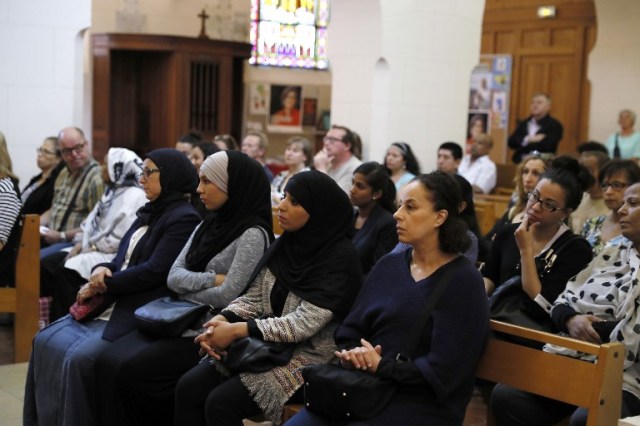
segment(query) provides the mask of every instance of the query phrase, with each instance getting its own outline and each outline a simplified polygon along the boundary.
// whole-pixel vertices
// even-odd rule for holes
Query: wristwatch
[[[67,241],[67,237],[65,233],[61,231],[59,235],[60,235],[60,240],[65,242]]]

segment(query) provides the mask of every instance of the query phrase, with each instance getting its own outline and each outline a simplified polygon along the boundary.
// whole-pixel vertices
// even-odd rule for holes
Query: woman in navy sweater
[[[352,241],[360,259],[364,275],[368,274],[371,269],[378,259],[392,250],[398,242],[395,220],[393,218],[393,214],[396,210],[395,200],[396,196],[395,186],[384,167],[376,162],[368,162],[362,164],[355,169],[352,180],[352,185],[349,195],[352,205],[356,208],[355,231]]]
[[[96,265],[93,269],[90,279],[78,292],[77,303],[83,303],[99,293],[104,294],[106,302],[96,319],[80,322],[67,315],[41,331],[35,338],[26,382],[24,412],[24,424],[53,424],[82,425],[95,424],[92,414],[96,383],[94,379],[94,362],[97,356],[115,341],[135,329],[134,310],[152,300],[169,294],[166,282],[170,267],[200,219],[185,195],[195,192],[198,180],[194,167],[184,155],[173,149],[157,149],[146,156],[140,180],[149,202],[138,210],[136,219],[121,241],[116,255],[112,262]]]
[[[452,177],[439,171],[425,175],[420,175],[406,186],[401,197],[401,206],[395,214],[399,240],[410,245],[410,249],[385,256],[374,266],[344,323],[336,329],[335,338],[340,351],[335,353],[344,368],[357,368],[399,384],[398,390],[389,404],[377,416],[357,423],[371,425],[462,425],[466,406],[472,395],[475,368],[483,350],[488,331],[488,305],[481,276],[473,265],[460,255],[470,244],[465,225],[459,218],[458,210],[461,200],[459,187]],[[396,361],[396,355],[403,350],[407,339],[439,280],[452,267],[453,273],[423,332],[417,353],[408,361]],[[289,421],[287,425],[328,425],[332,422],[305,409]]]

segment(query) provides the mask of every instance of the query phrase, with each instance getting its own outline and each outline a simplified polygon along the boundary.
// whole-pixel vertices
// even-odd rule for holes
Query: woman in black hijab
[[[168,294],[166,282],[170,267],[199,221],[199,217],[185,195],[193,192],[197,184],[197,176],[192,165],[184,155],[173,149],[158,149],[146,155],[140,180],[149,202],[138,210],[136,219],[121,241],[115,258],[110,262],[94,266],[90,280],[78,291],[77,302],[83,304],[98,294],[103,294],[107,303],[102,304],[97,311],[98,318],[80,322],[67,315],[36,334],[30,361],[25,392],[24,424],[38,424],[38,420],[50,423],[76,425],[96,424],[92,414],[94,391],[101,384],[94,381],[94,360],[115,341],[135,328],[134,313],[136,308],[154,299]]]
[[[225,307],[244,290],[251,275],[273,238],[270,186],[261,164],[239,151],[225,151],[212,154],[200,167],[198,193],[209,213],[193,234],[172,266],[167,280],[168,286],[181,299],[210,306],[219,310]],[[188,329],[180,338],[157,338],[137,330],[124,337],[102,354],[96,362],[96,374],[100,383],[96,419],[103,425],[124,424],[149,424],[160,425],[173,423],[174,388],[179,378],[199,361],[198,349],[193,343],[193,339],[199,332]],[[197,331],[202,323],[211,318],[211,314],[197,323]]]
[[[329,362],[336,348],[333,339],[333,331],[347,313],[360,287],[362,278],[358,257],[348,237],[352,229],[353,213],[348,197],[331,178],[317,171],[305,171],[292,176],[285,188],[285,197],[278,206],[278,219],[284,232],[269,249],[252,275],[251,283],[246,293],[234,301],[221,313],[205,324],[207,331],[197,337],[196,342],[209,357],[181,378],[176,389],[176,422],[190,425],[213,424],[219,425],[242,424],[242,419],[263,413],[267,419],[279,423],[284,404],[290,401],[299,403],[302,399],[302,379],[299,370],[304,365]],[[245,336],[249,336],[272,342],[289,342],[297,344],[293,356],[287,364],[263,373],[242,372],[231,376],[220,360],[220,355],[230,343]]]

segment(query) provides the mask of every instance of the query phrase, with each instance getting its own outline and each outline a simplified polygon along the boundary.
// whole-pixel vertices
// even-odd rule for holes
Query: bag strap
[[[87,168],[83,174],[79,184],[67,209],[58,228],[59,232],[63,231],[65,227],[72,210],[75,206],[77,198],[85,180],[88,174],[91,169],[98,165],[94,163]]]
[[[443,275],[436,285],[435,289],[428,301],[419,319],[414,326],[406,345],[400,353],[396,357],[396,359],[405,361],[412,358],[420,342],[421,335],[430,317],[432,312],[442,295],[450,280],[453,273],[456,269],[456,264],[466,259],[461,255],[445,266],[446,269]]]

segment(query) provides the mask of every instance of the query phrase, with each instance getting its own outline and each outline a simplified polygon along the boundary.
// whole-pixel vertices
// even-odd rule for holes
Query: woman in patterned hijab
[[[51,308],[51,317],[52,321],[68,313],[68,309],[75,299],[79,286],[89,279],[92,267],[97,264],[110,261],[115,254],[123,236],[136,218],[136,212],[147,200],[139,182],[142,171],[142,159],[132,151],[124,148],[110,148],[106,157],[103,176],[107,187],[99,202],[91,212],[81,226],[81,240],[77,242],[69,254],[62,253],[58,256],[50,256],[43,260],[41,291],[46,296],[54,296]],[[70,286],[65,283],[77,283]]]

